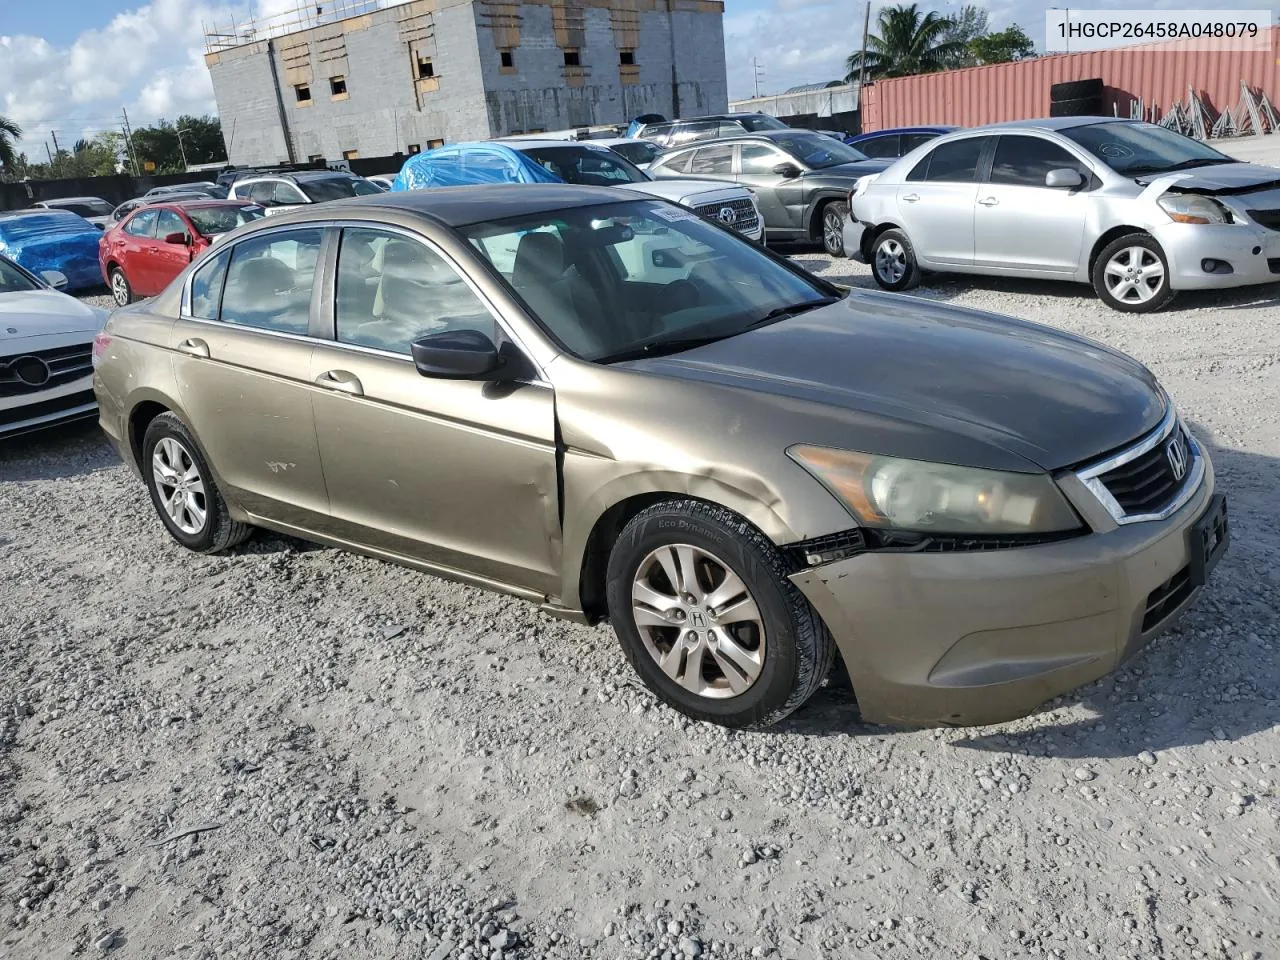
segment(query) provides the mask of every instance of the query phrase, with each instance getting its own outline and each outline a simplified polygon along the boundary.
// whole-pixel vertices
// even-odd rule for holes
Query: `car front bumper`
[[[1026,714],[1045,701],[1108,674],[1175,621],[1200,592],[1191,537],[1200,535],[1196,524],[1218,505],[1213,496],[1213,473],[1206,456],[1206,475],[1199,489],[1181,509],[1163,521],[1133,523],[1055,543],[985,552],[919,553],[870,552],[796,573],[791,577],[824,619],[842,654],[865,721],[910,725],[965,725],[1003,722]]]
[[[1164,250],[1169,267],[1171,287],[1176,290],[1211,289],[1229,288],[1280,281],[1280,233],[1250,224],[1215,225],[1211,224],[1190,225],[1170,222],[1151,231]],[[1204,269],[1206,259],[1228,265],[1229,271]]]
[[[862,237],[866,227],[851,215],[845,217],[843,232],[843,245],[846,257],[859,262],[867,262],[862,253],[861,246]]]
[[[64,384],[37,391],[0,398],[0,440],[76,421],[94,418],[97,414],[98,406],[92,387],[92,377],[87,375]]]

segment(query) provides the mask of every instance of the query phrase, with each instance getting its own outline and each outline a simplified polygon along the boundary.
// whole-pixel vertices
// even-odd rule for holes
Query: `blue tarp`
[[[495,143],[475,142],[443,146],[408,158],[393,183],[392,190],[397,191],[466,185],[501,183],[563,183],[561,179],[527,156],[508,146]]]
[[[55,270],[66,275],[70,291],[103,285],[98,255],[102,231],[76,214],[59,211],[42,212],[16,216],[0,216],[0,251],[23,267],[39,276],[42,271]]]

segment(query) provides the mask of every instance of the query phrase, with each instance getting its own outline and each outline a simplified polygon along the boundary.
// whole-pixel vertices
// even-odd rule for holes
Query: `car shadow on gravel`
[[[62,479],[84,475],[120,465],[121,461],[95,420],[86,420],[0,441],[0,482]]]
[[[1112,674],[1054,702],[1051,709],[1071,708],[1058,724],[1050,713],[1032,714],[1033,729],[988,728],[953,742],[954,746],[993,752],[1018,752],[1077,759],[1125,757],[1151,751],[1222,741],[1234,741],[1280,726],[1280,658],[1274,654],[1280,639],[1280,576],[1274,561],[1280,549],[1280,530],[1274,519],[1274,494],[1280,487],[1280,459],[1219,446],[1205,426],[1189,421],[1190,430],[1208,450],[1215,467],[1217,491],[1227,493],[1232,521],[1232,544],[1204,590],[1180,622]]]

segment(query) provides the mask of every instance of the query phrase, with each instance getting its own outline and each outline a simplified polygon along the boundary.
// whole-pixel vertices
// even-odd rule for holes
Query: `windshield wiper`
[[[1158,167],[1147,165],[1129,168],[1123,173],[1140,175],[1151,174],[1159,174],[1205,166],[1237,162],[1230,159],[1197,158],[1187,160],[1168,166]]]
[[[770,324],[779,320],[795,316],[807,311],[839,302],[843,298],[830,296],[775,308],[750,324],[745,329],[755,329]]]

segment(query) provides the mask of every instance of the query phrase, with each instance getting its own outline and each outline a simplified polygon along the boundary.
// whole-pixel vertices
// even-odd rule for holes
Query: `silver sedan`
[[[1232,287],[1280,281],[1280,169],[1238,162],[1206,144],[1149,123],[1100,117],[1067,117],[993,125],[949,134],[916,149],[876,176],[864,178],[851,195],[843,242],[848,254],[871,264],[874,280],[887,290],[902,290],[916,285],[922,270],[1057,279],[1090,283],[1104,303],[1120,311],[1147,312],[1160,309],[1180,290]]]

